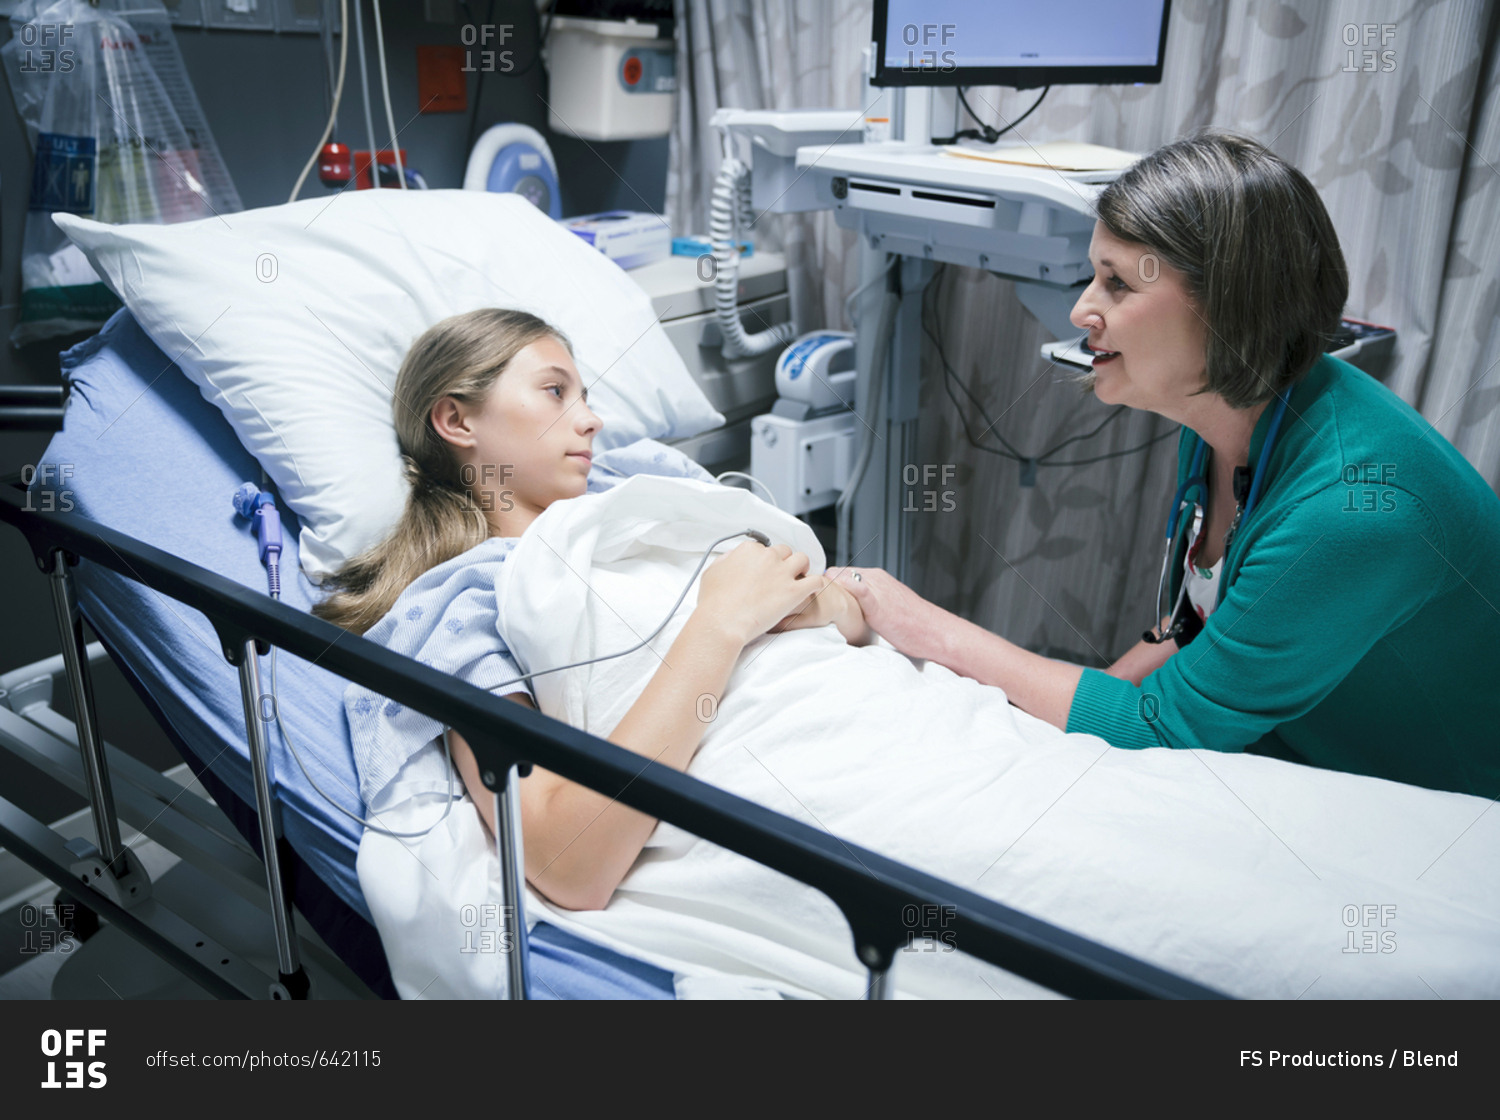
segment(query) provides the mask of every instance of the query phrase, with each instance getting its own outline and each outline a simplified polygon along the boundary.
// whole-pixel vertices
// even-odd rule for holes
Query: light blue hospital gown
[[[492,538],[422,574],[404,590],[391,610],[364,636],[437,670],[487,690],[522,674],[499,634],[495,588],[499,568],[520,538]],[[344,693],[362,799],[368,809],[380,806],[378,795],[404,768],[402,791],[447,794],[449,776],[437,739],[443,730],[441,722],[353,683]],[[681,452],[647,438],[596,455],[586,484],[589,493],[604,492],[631,475],[642,473],[713,481],[711,475]],[[531,694],[527,682],[496,689],[496,696],[521,691]]]

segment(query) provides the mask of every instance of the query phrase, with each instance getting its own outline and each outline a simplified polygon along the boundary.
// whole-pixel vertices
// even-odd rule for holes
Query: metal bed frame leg
[[[64,666],[74,707],[74,721],[87,785],[97,845],[79,839],[68,842],[67,848],[78,858],[71,869],[80,879],[121,906],[131,907],[151,896],[151,881],[135,853],[122,844],[109,774],[99,732],[87,650],[83,640],[82,623],[66,552],[59,548],[51,551],[49,577]]]
[[[501,785],[495,791],[495,817],[501,867],[504,910],[504,931],[511,935],[507,958],[508,998],[515,1000],[529,999],[528,965],[529,950],[524,908],[525,894],[523,835],[521,821],[518,766],[512,765],[507,772]],[[485,778],[494,779],[491,772]]]
[[[880,941],[871,937],[868,930],[863,938],[856,932],[856,954],[867,970],[868,981],[864,996],[865,1000],[889,1000],[895,998],[895,987],[891,979],[891,970],[895,964],[895,955],[893,951],[883,950]]]
[[[294,934],[294,920],[281,871],[278,852],[279,820],[270,788],[268,741],[260,705],[263,696],[260,683],[256,638],[247,638],[243,641],[238,668],[256,797],[262,853],[265,867],[278,957],[279,984],[272,987],[272,998],[306,998],[310,982],[301,966]]]

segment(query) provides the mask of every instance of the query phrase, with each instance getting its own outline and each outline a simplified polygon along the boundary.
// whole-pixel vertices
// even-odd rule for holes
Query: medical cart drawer
[[[663,323],[713,310],[716,296],[714,261],[675,255],[667,259],[629,270],[629,276],[652,298],[653,308]],[[788,291],[784,255],[777,252],[758,250],[749,257],[742,257],[737,264],[737,301],[743,306]]]
[[[718,343],[719,333],[712,313],[704,312],[662,322],[667,336],[681,355],[690,372],[714,407],[725,415],[728,424],[768,411],[776,396],[774,368],[781,348],[750,358],[726,359]],[[740,305],[741,317],[747,331],[758,332],[786,321],[789,315],[789,298],[782,294]]]

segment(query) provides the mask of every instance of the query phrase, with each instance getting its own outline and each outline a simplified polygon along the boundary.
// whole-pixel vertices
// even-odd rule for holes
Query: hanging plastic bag
[[[23,242],[21,310],[10,340],[16,345],[100,326],[119,305],[82,254],[51,221],[51,214],[62,210],[110,223],[175,223],[243,209],[188,78],[161,0],[99,0],[98,8],[83,0],[19,0],[11,16],[12,38],[0,51],[0,59],[34,153],[32,184]]]

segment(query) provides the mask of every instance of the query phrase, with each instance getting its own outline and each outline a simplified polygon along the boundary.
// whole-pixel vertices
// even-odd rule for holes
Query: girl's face
[[[1088,252],[1095,271],[1094,279],[1079,298],[1069,318],[1076,327],[1089,330],[1088,346],[1097,351],[1114,351],[1114,357],[1096,357],[1094,395],[1102,402],[1150,410],[1181,421],[1190,395],[1205,384],[1207,326],[1187,291],[1181,274],[1144,246],[1118,239],[1097,221]]]
[[[584,494],[595,440],[603,422],[587,407],[587,391],[566,347],[556,339],[545,338],[520,350],[494,383],[486,399],[476,408],[445,396],[434,405],[431,418],[435,431],[456,448],[463,478],[500,535],[517,536],[551,502]]]

